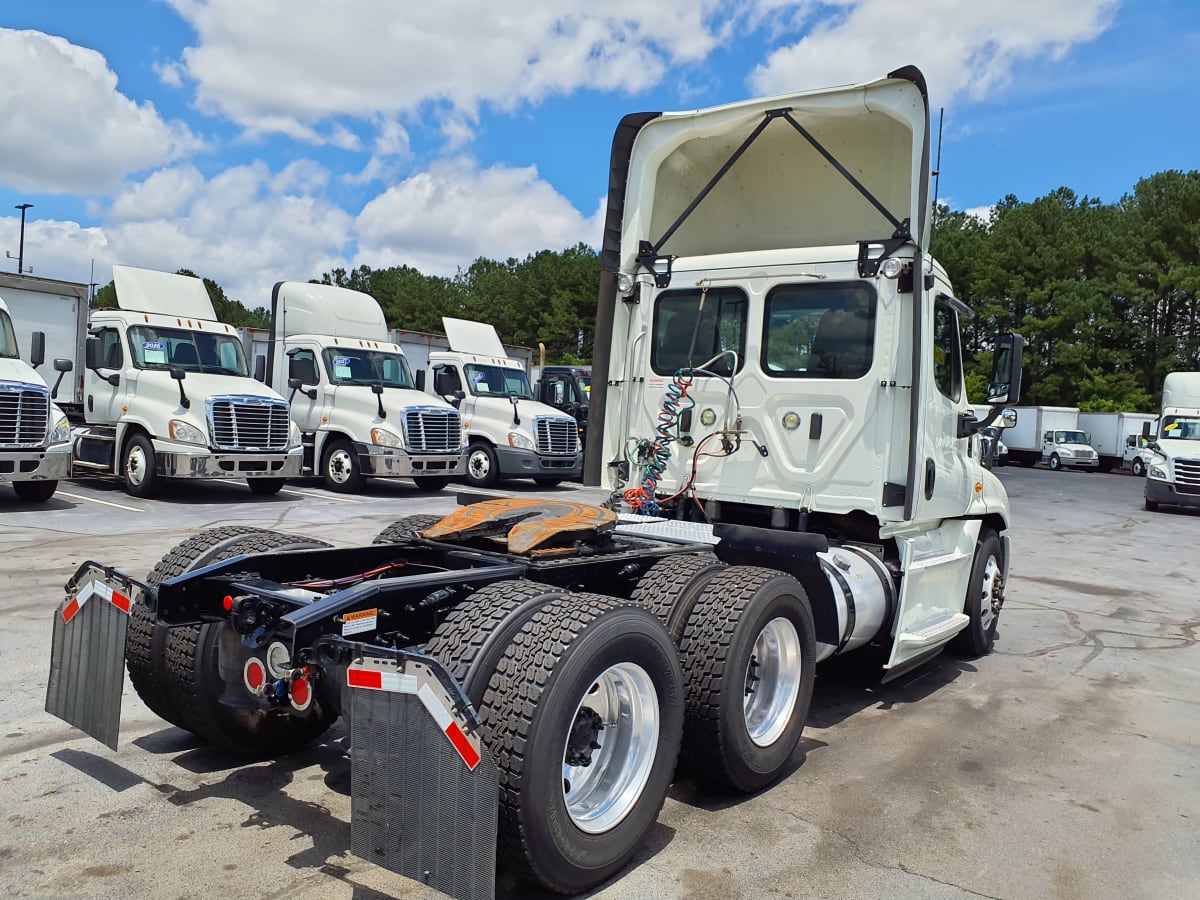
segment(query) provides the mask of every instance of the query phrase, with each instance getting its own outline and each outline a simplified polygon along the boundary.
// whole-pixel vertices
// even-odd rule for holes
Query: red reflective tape
[[[362,669],[350,668],[347,673],[349,687],[357,687],[377,689],[382,689],[382,672]]]
[[[126,614],[130,612],[131,603],[130,599],[117,591],[113,590],[111,600],[112,604]]]
[[[62,615],[64,624],[69,623],[74,616],[79,612],[81,605],[77,598],[71,600],[63,610]]]
[[[471,771],[480,763],[481,755],[471,744],[456,722],[452,722],[445,730],[447,736]]]

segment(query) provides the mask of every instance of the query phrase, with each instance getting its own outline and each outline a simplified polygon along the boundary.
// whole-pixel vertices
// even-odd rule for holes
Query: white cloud
[[[1111,25],[1119,0],[1011,0],[1001,3],[985,3],[974,0],[912,0],[906,4],[888,0],[828,0],[825,18],[797,41],[772,52],[748,79],[752,92],[765,95],[793,91],[799,87],[853,82],[877,78],[905,64],[916,64],[928,79],[934,108],[962,93],[977,100],[1006,87],[1017,64],[1034,58],[1060,59],[1073,45],[1096,38]]]
[[[16,190],[52,193],[96,194],[111,191],[126,175],[163,165],[198,149],[202,143],[182,123],[165,121],[150,103],[138,104],[117,90],[117,78],[100,53],[41,32],[0,29],[0,159],[4,160],[0,181]]]
[[[358,258],[355,264],[380,266],[408,264],[427,274],[450,275],[482,255],[492,259],[521,258],[535,251],[566,247],[581,241],[599,247],[603,222],[601,207],[587,219],[549,184],[539,178],[536,167],[514,168],[498,165],[482,170],[469,160],[461,159],[436,165],[428,171],[413,176],[368,203],[357,218]]]
[[[657,84],[671,66],[702,60],[717,43],[710,21],[722,5],[720,0],[662,0],[654,5],[637,0],[615,0],[598,6],[583,0],[511,0],[502,4],[472,0],[445,0],[436,4],[398,4],[391,0],[188,0],[167,0],[197,32],[197,44],[185,50],[178,65],[194,83],[200,108],[230,118],[252,132],[281,132],[303,140],[318,137],[313,124],[335,117],[411,114],[431,103],[470,113],[486,102],[505,109],[580,89],[639,91]],[[163,78],[176,79],[180,73],[164,65]]]
[[[192,166],[183,166],[176,168],[164,169],[153,173],[142,182],[131,185],[113,200],[110,216],[114,222],[135,221],[145,221],[172,217],[180,214],[203,186],[203,176]]]

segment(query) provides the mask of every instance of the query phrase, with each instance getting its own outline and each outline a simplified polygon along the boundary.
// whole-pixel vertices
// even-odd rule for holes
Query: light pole
[[[24,275],[25,271],[23,264],[23,254],[24,236],[26,216],[26,210],[34,205],[26,202],[15,206],[14,208],[21,210],[21,219],[20,238],[18,260],[18,274]]]

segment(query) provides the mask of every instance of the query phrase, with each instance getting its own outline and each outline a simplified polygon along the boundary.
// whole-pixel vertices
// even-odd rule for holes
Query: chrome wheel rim
[[[576,827],[589,834],[603,833],[615,827],[634,809],[648,781],[657,752],[661,724],[658,697],[652,680],[646,670],[636,664],[625,662],[610,667],[596,679],[576,709],[563,751],[562,788],[566,809]]]
[[[981,587],[980,608],[980,620],[985,633],[991,628],[998,615],[999,600],[996,589],[1000,571],[999,560],[993,555],[989,555],[984,570]]]
[[[483,450],[477,450],[470,453],[469,464],[469,471],[472,477],[479,479],[486,478],[490,472],[491,462],[487,452]]]
[[[346,484],[352,477],[354,463],[350,453],[342,447],[331,452],[327,463],[328,474],[331,480],[338,484]]]
[[[793,623],[787,618],[777,617],[766,624],[757,637],[745,672],[744,719],[749,738],[759,747],[768,747],[778,740],[790,724],[799,692],[802,675],[802,656],[799,635]]]
[[[145,478],[148,466],[148,461],[144,449],[141,445],[134,445],[128,450],[126,469],[128,481],[135,486],[141,485]]]

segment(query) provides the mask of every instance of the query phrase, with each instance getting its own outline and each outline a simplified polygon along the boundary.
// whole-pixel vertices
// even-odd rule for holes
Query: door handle
[[[925,466],[925,486],[924,493],[925,499],[930,500],[934,492],[934,488],[936,479],[936,464],[932,458],[927,458]]]

